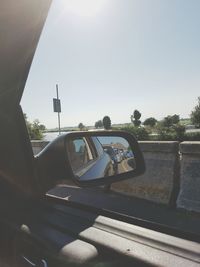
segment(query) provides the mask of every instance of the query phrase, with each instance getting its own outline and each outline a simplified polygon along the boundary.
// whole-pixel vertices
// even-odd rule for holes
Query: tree
[[[180,121],[180,116],[176,114],[175,113],[172,117],[171,115],[172,123],[173,125],[178,124]]]
[[[162,122],[162,125],[165,127],[170,127],[179,123],[180,119],[180,116],[176,114],[172,115],[173,116],[169,115],[167,117],[166,116]]]
[[[43,134],[40,128],[40,123],[38,119],[36,119],[36,121],[35,119],[31,125],[31,130],[29,134],[30,134],[30,137],[33,141],[34,139],[39,140],[43,138]]]
[[[43,137],[43,132],[46,128],[42,123],[41,125],[38,119],[37,119],[32,122],[34,123],[29,122],[26,114],[24,112],[24,120],[25,118],[26,125],[30,139],[33,140],[41,140]]]
[[[176,136],[177,140],[182,141],[184,140],[185,134],[185,130],[186,130],[184,125],[182,125],[179,123],[178,123],[173,126],[173,127],[176,134]]]
[[[172,126],[173,125],[171,116],[169,115],[163,119],[162,124],[163,126],[168,128]]]
[[[149,118],[147,118],[143,123],[143,125],[153,127],[156,125],[157,121],[155,118],[151,117]]]
[[[81,131],[86,127],[82,124],[84,123],[79,123],[78,127]]]
[[[105,116],[103,119],[103,125],[106,130],[111,129],[111,120],[109,116]]]
[[[99,121],[95,122],[95,128],[102,128],[103,127],[103,123],[102,120],[97,120]]]
[[[39,128],[41,131],[45,131],[46,129],[45,125],[41,124],[40,123]]]
[[[135,110],[131,116],[131,121],[134,125],[134,126],[138,127],[139,125],[140,127],[141,121],[140,122],[141,114],[138,110]]]
[[[198,97],[198,103],[194,108],[194,109],[191,113],[190,117],[192,122],[196,127],[200,128],[200,97]]]

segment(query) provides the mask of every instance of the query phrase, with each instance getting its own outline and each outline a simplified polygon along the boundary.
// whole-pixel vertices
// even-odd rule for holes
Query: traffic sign
[[[60,100],[61,99],[53,98],[53,104],[54,112],[56,112],[60,113],[61,111],[61,105]]]

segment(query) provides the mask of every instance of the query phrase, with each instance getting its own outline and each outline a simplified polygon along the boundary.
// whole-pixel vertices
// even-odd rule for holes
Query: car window
[[[86,139],[84,138],[79,138],[81,139],[77,139],[70,141],[72,142],[68,145],[68,149],[70,154],[70,158],[72,166],[73,171],[76,172],[77,172],[85,167],[93,160],[94,160],[94,156]]]
[[[194,189],[199,188],[199,182],[198,169],[189,166],[193,164],[200,165],[194,150],[185,148],[185,141],[200,141],[200,74],[200,55],[199,51],[200,43],[200,1],[191,1],[123,0],[97,1],[93,0],[77,1],[55,0],[53,3],[36,52],[26,84],[21,104],[35,156],[51,141],[60,135],[72,131],[115,130],[126,131],[134,135],[138,141],[144,156],[146,165],[146,173],[141,176],[121,182],[109,184],[101,188],[80,189],[85,199],[78,196],[79,189],[72,191],[70,182],[66,179],[64,189],[52,189],[51,193],[61,197],[63,191],[74,201],[132,216],[141,217],[145,220],[149,218],[162,224],[169,220],[165,209],[160,208],[158,213],[153,204],[172,208],[175,214],[178,208],[184,209],[188,203],[188,210],[198,210],[190,203],[199,203],[199,192],[188,194]],[[113,165],[116,170],[127,161],[135,159],[134,151],[129,148],[124,149],[120,146],[115,146],[109,142],[104,142],[102,146],[96,138],[92,139],[95,147],[91,146],[90,140],[81,138],[73,141],[68,151],[73,151],[72,167],[75,172],[80,172],[104,154],[109,155]],[[188,154],[195,156],[188,160]],[[186,185],[184,189],[180,187]]]

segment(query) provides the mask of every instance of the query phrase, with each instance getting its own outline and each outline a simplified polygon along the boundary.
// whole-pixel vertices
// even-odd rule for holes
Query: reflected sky
[[[129,146],[129,144],[125,138],[112,136],[110,137],[106,136],[108,137],[98,136],[100,137],[97,137],[100,142],[102,145],[111,144],[122,144],[127,150]]]

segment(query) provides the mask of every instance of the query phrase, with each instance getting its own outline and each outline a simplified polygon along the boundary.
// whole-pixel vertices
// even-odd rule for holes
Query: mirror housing
[[[77,185],[81,187],[87,187],[105,185],[138,176],[144,173],[145,167],[144,159],[138,143],[134,136],[132,134],[122,131],[86,131],[84,132],[78,131],[76,132],[69,132],[58,137],[44,148],[36,157],[38,177],[39,179],[38,183],[42,186],[42,192],[47,191],[57,184],[61,183],[67,180],[72,180]],[[97,161],[91,160],[84,171],[75,172],[72,162],[72,156],[69,145],[72,140],[93,140],[93,138],[100,140],[103,138],[119,140],[125,139],[129,147],[129,151],[133,151],[134,157],[134,163],[133,160],[133,155],[131,159],[127,157],[127,163],[129,159],[130,164],[129,165],[130,169],[120,173],[112,173],[111,175],[106,172],[103,172],[102,167],[97,167]],[[113,161],[107,152],[106,147],[101,143],[102,148],[104,152],[102,152],[105,159],[109,164]]]

